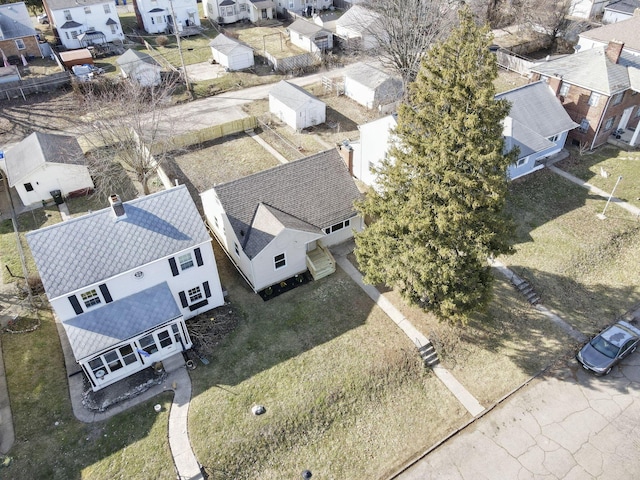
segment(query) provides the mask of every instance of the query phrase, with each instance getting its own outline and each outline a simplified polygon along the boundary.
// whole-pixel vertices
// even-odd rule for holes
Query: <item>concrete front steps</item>
[[[440,363],[436,350],[432,343],[429,340],[428,343],[419,348],[418,351],[420,355],[424,362],[424,365],[429,368],[432,368]]]

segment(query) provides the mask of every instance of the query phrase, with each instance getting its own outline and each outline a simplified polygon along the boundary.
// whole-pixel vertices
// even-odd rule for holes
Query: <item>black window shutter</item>
[[[212,297],[211,296],[211,292],[208,281],[206,281],[203,283],[203,287],[205,294],[206,298]]]
[[[175,258],[172,257],[168,259],[171,268],[172,274],[173,276],[177,276],[179,273]]]
[[[77,315],[78,315],[84,312],[76,296],[74,295],[73,295],[68,297],[69,300],[74,310]]]
[[[100,284],[99,287],[101,293],[105,301],[105,303],[110,303],[113,301],[109,291],[106,285],[107,284]]]
[[[181,301],[182,307],[185,308],[189,305],[188,304],[185,292],[183,291],[182,291],[178,293]]]
[[[202,266],[203,265],[203,261],[200,248],[195,248],[194,252],[196,260],[196,262],[198,266]]]

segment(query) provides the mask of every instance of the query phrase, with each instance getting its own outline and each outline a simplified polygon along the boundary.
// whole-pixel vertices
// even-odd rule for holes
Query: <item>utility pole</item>
[[[172,24],[176,38],[177,45],[183,74],[187,91],[190,99],[192,98],[190,82],[187,73],[181,46],[180,33],[178,30],[177,21],[176,19],[172,0],[169,0],[169,4],[171,9],[172,20]]]

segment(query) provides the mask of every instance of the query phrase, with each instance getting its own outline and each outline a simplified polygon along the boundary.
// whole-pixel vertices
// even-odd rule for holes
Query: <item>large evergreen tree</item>
[[[379,188],[369,193],[364,201],[358,205],[360,213],[372,219],[371,225],[356,237],[356,256],[368,283],[382,283],[399,289],[405,298],[433,311],[441,318],[459,320],[472,310],[485,306],[491,298],[492,275],[487,263],[488,256],[509,252],[513,226],[505,211],[505,199],[507,191],[507,168],[515,159],[515,151],[505,155],[502,122],[509,110],[508,103],[494,100],[495,90],[493,82],[497,75],[496,59],[489,49],[491,37],[488,27],[478,27],[469,9],[459,11],[460,23],[447,39],[431,48],[425,57],[416,80],[410,85],[408,101],[399,108],[395,145],[378,173]]]

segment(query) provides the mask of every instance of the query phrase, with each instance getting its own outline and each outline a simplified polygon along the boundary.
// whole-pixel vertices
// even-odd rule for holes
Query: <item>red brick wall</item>
[[[39,47],[38,42],[35,36],[30,36],[26,37],[21,37],[25,45],[25,49],[19,51],[14,40],[6,40],[0,41],[0,47],[4,52],[7,57],[14,55],[19,56],[24,53],[25,57],[30,56],[40,57],[42,56]]]

